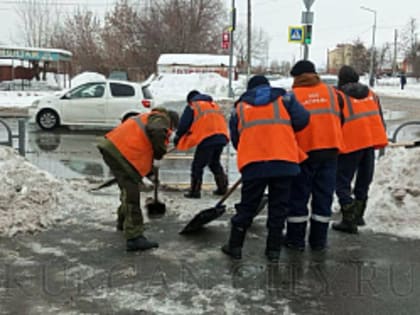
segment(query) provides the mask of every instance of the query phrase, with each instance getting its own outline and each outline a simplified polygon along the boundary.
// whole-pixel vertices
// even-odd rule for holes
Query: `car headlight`
[[[39,103],[40,105],[40,100],[39,99],[34,101],[33,101],[30,107],[30,108],[34,108],[38,107]]]

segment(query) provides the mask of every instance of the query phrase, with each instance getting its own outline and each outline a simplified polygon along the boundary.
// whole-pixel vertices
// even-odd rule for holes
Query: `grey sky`
[[[400,32],[412,17],[417,19],[420,32],[420,5],[418,0],[402,0],[396,1],[374,0],[315,0],[311,9],[314,13],[313,40],[310,46],[310,59],[320,66],[325,66],[327,49],[333,49],[337,43],[351,42],[359,38],[369,47],[371,43],[372,35],[373,13],[362,10],[360,6],[368,7],[377,11],[377,22],[376,43],[379,48],[385,42],[393,42],[395,28]],[[299,44],[287,43],[288,26],[300,25],[301,14],[305,9],[303,0],[252,0],[253,20],[254,25],[263,29],[270,35],[270,44],[269,59],[285,60],[290,61],[297,60],[302,57],[302,50]],[[0,42],[7,44],[18,34],[19,21],[15,14],[13,0],[0,0]],[[101,14],[115,2],[111,0],[59,0],[60,3],[77,4],[85,6]],[[236,0],[239,23],[246,23],[246,0]],[[72,10],[73,5],[66,5],[63,9]],[[233,0],[224,0],[229,8]],[[19,44],[15,39],[15,44]]]

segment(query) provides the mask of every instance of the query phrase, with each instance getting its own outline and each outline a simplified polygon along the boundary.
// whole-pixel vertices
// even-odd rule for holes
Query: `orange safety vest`
[[[313,87],[295,87],[293,90],[297,99],[310,113],[310,122],[305,128],[297,133],[297,140],[299,145],[306,153],[315,150],[337,148],[341,151],[344,145],[340,115],[340,109],[337,95],[333,88],[323,83],[321,83]]]
[[[240,138],[237,151],[237,165],[239,170],[250,163],[266,161],[285,161],[299,163],[308,157],[298,146],[291,123],[290,116],[285,107],[282,98],[280,97],[273,102],[263,106],[253,106],[243,102],[238,103],[236,107],[236,111],[238,118],[238,130]]]
[[[388,143],[386,131],[382,120],[376,95],[370,90],[367,97],[362,99],[357,99],[344,94],[345,102],[344,114],[345,120],[343,127],[343,135],[345,144],[343,153],[348,153],[369,147],[380,148],[385,147]]]
[[[104,136],[111,141],[129,163],[143,176],[145,176],[151,172],[153,163],[153,147],[146,133],[146,127],[148,118],[151,113],[145,113],[129,118],[120,125],[109,132]],[[160,113],[153,112],[153,114],[158,114]]]
[[[189,131],[181,137],[177,145],[177,150],[187,150],[199,144],[200,142],[209,137],[218,134],[224,134],[228,140],[229,139],[227,125],[224,115],[218,104],[212,101],[197,101],[190,104],[194,112],[194,119]]]

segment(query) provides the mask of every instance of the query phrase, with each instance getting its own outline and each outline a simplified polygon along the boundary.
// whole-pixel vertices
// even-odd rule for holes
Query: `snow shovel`
[[[117,183],[117,182],[116,178],[113,178],[109,179],[96,187],[90,189],[91,193],[93,191],[97,191],[102,189],[113,185]]]
[[[395,147],[399,147],[412,148],[420,146],[420,140],[415,140],[417,141],[398,142],[390,142],[389,141],[388,146],[392,148]]]
[[[203,210],[196,214],[193,218],[178,234],[187,234],[195,232],[199,230],[206,224],[216,219],[225,213],[226,209],[226,205],[223,205],[224,201],[230,196],[241,183],[241,178],[239,178],[220,200],[214,207]]]
[[[158,200],[159,175],[159,168],[155,168],[154,173],[155,177],[154,186],[154,198],[150,197],[146,199],[146,207],[148,215],[149,218],[154,219],[158,218],[163,217],[166,212],[166,205]]]
[[[111,178],[96,187],[90,189],[91,192],[97,191],[102,189],[113,185],[117,183],[117,182],[116,178]],[[175,146],[167,151],[167,155],[168,154],[172,152],[177,148]]]

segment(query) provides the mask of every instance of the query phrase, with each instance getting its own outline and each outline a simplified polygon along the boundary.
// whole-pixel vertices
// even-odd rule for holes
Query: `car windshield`
[[[320,77],[322,81],[323,82],[330,85],[337,86],[338,82],[338,81],[337,77],[333,76],[322,76]]]

